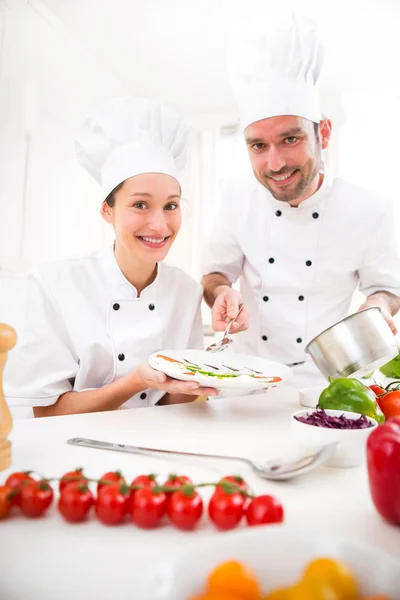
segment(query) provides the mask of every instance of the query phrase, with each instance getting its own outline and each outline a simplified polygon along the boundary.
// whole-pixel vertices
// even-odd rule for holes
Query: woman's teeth
[[[139,236],[140,238],[141,239],[147,242],[155,244],[159,244],[165,242],[165,241],[167,238],[168,237],[160,238],[153,238],[141,236]]]

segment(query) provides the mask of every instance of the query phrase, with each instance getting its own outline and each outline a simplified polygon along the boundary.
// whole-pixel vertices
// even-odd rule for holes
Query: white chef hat
[[[130,177],[145,173],[164,173],[179,179],[185,166],[190,128],[176,112],[155,100],[143,98],[124,97],[111,100],[101,105],[84,121],[83,126],[75,141],[75,147],[78,160],[101,185],[104,200],[116,186]]]
[[[318,40],[315,23],[309,19],[294,14],[290,16],[286,14],[262,24],[262,30],[259,22],[241,26],[231,37],[227,55],[231,84],[238,102],[241,124],[244,130],[249,124],[270,117],[284,115],[296,115],[318,123],[322,118],[319,96],[316,86],[323,62],[323,49]]]

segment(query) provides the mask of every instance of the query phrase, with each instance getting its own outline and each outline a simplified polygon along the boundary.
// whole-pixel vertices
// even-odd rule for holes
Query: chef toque
[[[155,100],[143,98],[124,97],[111,100],[97,107],[84,122],[82,128],[75,141],[75,147],[78,160],[101,185],[104,200],[116,186],[132,176],[147,173],[163,173],[179,179],[185,166],[190,128],[177,113]]]
[[[259,22],[242,26],[232,36],[227,52],[228,68],[232,87],[238,103],[241,123],[244,130],[249,124],[266,118],[284,115],[300,116],[318,123],[322,118],[319,96],[316,86],[323,62],[323,48],[318,41],[315,23],[310,19],[294,15],[269,20],[263,24],[262,31]]]

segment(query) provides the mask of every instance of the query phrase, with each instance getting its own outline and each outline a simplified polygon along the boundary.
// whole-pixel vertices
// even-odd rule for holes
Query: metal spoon
[[[122,444],[112,443],[84,438],[72,438],[67,440],[68,444],[98,449],[110,450],[151,456],[161,454],[206,458],[225,460],[231,460],[243,462],[249,466],[257,475],[265,479],[274,480],[287,480],[310,471],[325,462],[335,451],[337,447],[337,443],[331,443],[320,448],[319,450],[305,454],[293,456],[266,462],[258,462],[242,457],[197,453],[157,449],[133,446]]]
[[[233,341],[231,338],[227,338],[230,331],[231,326],[235,321],[243,308],[244,304],[239,305],[239,310],[235,318],[231,319],[228,323],[221,341],[212,344],[206,348],[206,351],[214,353],[222,351],[226,349]]]

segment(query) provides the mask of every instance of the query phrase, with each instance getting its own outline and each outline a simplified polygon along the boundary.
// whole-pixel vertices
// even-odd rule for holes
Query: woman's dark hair
[[[113,207],[115,203],[115,199],[114,194],[120,189],[121,189],[124,183],[125,182],[122,182],[116,186],[109,194],[105,199],[105,201],[108,205],[109,207]]]

